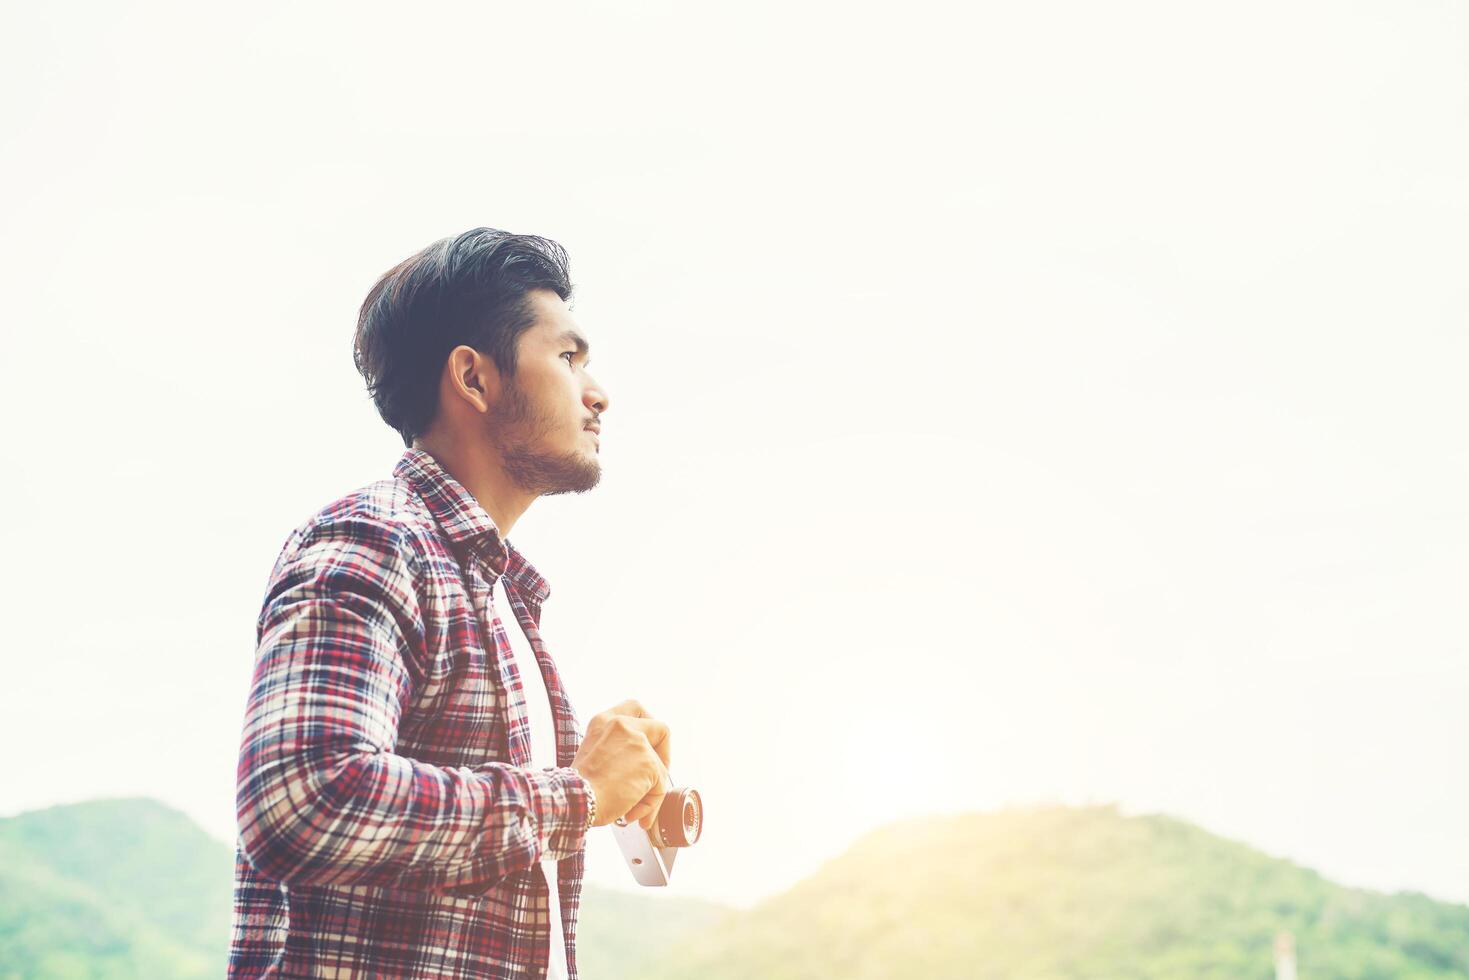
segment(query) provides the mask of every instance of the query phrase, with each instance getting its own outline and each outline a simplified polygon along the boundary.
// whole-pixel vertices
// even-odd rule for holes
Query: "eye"
[[[572,351],[564,352],[560,357],[568,358],[575,357],[576,351]],[[568,359],[568,363],[574,366],[574,362]]]

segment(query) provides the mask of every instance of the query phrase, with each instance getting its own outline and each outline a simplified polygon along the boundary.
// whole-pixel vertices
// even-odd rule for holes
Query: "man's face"
[[[507,475],[524,490],[542,495],[589,491],[600,480],[599,435],[592,431],[609,405],[609,397],[588,372],[589,351],[585,336],[563,300],[551,290],[537,289],[527,295],[537,322],[520,336],[515,377],[504,379],[499,400],[488,415],[488,438],[499,449]]]

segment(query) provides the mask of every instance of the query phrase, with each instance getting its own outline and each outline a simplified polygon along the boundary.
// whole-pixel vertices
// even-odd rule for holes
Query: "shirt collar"
[[[549,584],[507,539],[502,539],[498,528],[484,507],[425,450],[409,447],[393,469],[393,475],[410,483],[421,497],[460,559],[485,564],[492,572],[491,583],[503,573],[538,606],[549,596]]]

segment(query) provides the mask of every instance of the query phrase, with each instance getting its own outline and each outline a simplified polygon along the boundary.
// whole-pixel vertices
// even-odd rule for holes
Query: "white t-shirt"
[[[541,769],[557,766],[555,726],[549,698],[538,661],[506,593],[503,574],[497,579],[493,588],[493,602],[496,613],[508,637],[525,694],[530,725],[532,768]],[[549,888],[551,933],[548,969],[545,980],[569,980],[557,875],[558,861],[546,859],[541,862]]]

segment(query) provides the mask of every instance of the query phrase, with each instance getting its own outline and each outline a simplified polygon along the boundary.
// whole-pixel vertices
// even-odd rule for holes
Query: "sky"
[[[905,817],[1064,801],[1170,813],[1353,885],[1469,901],[1469,729],[1466,315],[1469,311],[1469,14],[1451,2],[1183,4],[1126,0],[1115,4],[320,4],[25,4],[0,14],[0,268],[5,269],[0,504],[8,518],[0,814],[104,796],[153,795],[233,842],[235,768],[261,599],[288,533],[327,503],[390,473],[403,444],[377,416],[350,359],[356,308],[378,274],[431,241],[481,224],[554,238],[569,250],[580,322],[609,395],[596,490],[537,501],[510,537],[552,583],[543,627],[581,719],[633,697],[671,726],[674,781],[701,791],[705,836],[679,860],[668,892],[747,906],[790,887],[873,829]],[[636,891],[608,830],[588,843],[589,881]]]

